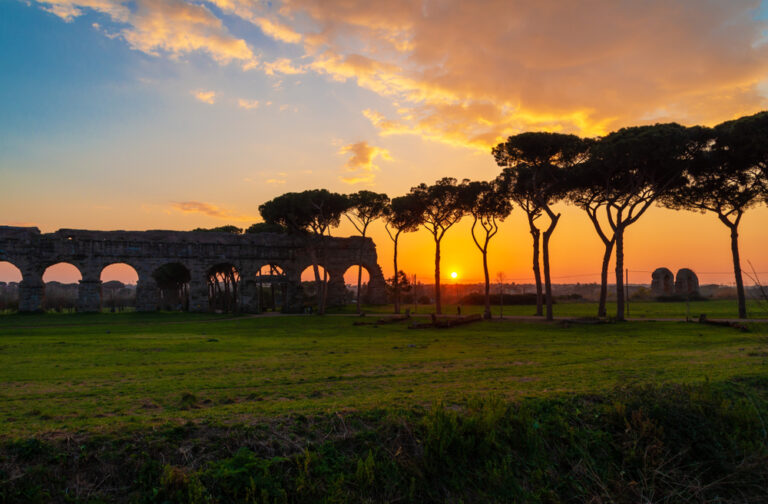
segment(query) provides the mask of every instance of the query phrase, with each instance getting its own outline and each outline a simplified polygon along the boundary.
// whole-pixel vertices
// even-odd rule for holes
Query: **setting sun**
[[[450,274],[450,275],[452,279],[457,279],[458,275],[455,271]]]

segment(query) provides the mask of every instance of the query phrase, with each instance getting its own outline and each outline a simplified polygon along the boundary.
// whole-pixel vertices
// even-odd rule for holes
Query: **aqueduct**
[[[364,297],[370,303],[385,303],[385,281],[377,259],[376,246],[370,238],[355,237],[341,238],[325,237],[312,241],[308,237],[268,233],[238,235],[212,232],[157,231],[98,231],[63,229],[52,233],[41,233],[38,228],[0,226],[0,260],[12,263],[21,271],[22,280],[19,286],[19,311],[32,312],[41,310],[45,287],[42,277],[47,267],[63,262],[77,266],[82,276],[78,289],[77,311],[93,312],[101,310],[101,273],[104,268],[115,263],[128,264],[137,271],[136,308],[142,312],[160,309],[170,286],[179,288],[184,297],[183,308],[193,311],[213,310],[210,295],[212,272],[234,272],[237,282],[236,311],[258,313],[262,306],[263,284],[280,284],[285,311],[300,311],[303,307],[301,272],[313,264],[313,254],[328,274],[328,305],[341,304],[347,295],[343,274],[350,266],[361,265],[368,271],[370,279]]]

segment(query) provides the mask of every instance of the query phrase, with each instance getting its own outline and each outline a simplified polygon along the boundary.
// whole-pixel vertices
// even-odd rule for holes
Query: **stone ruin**
[[[49,266],[63,262],[77,266],[82,278],[78,287],[77,311],[98,312],[102,308],[101,273],[106,266],[121,263],[129,265],[137,272],[136,307],[138,311],[152,311],[169,306],[196,312],[221,309],[221,302],[214,300],[222,281],[233,294],[225,310],[258,314],[264,306],[265,287],[272,290],[274,304],[276,287],[283,311],[294,312],[303,310],[305,294],[302,288],[301,273],[312,264],[313,251],[328,275],[327,305],[342,304],[348,299],[343,275],[350,266],[362,265],[369,272],[369,283],[362,299],[373,304],[386,302],[385,280],[377,259],[376,246],[370,238],[354,237],[343,238],[325,237],[311,243],[307,237],[270,233],[240,235],[212,232],[147,231],[95,231],[64,229],[51,233],[41,233],[37,228],[0,226],[0,261],[10,262],[21,271],[22,279],[19,285],[19,312],[41,311],[45,292],[42,276]]]
[[[658,296],[669,296],[673,295],[674,287],[675,286],[673,272],[666,268],[657,268],[652,274],[651,290],[653,295]]]
[[[670,269],[664,268],[658,268],[652,274],[651,290],[653,295],[658,296],[670,296],[674,295],[678,296],[699,295],[699,284],[697,275],[691,269],[685,268],[679,269],[675,278]]]
[[[687,268],[683,268],[677,272],[675,284],[675,294],[681,296],[686,296],[690,295],[695,296],[699,296],[699,283],[697,275],[691,270]]]

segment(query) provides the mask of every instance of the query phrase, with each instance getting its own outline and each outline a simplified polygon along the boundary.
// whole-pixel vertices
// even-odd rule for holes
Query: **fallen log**
[[[414,323],[409,326],[410,329],[443,328],[447,328],[454,327],[480,321],[482,320],[482,314],[475,314],[464,316],[455,317],[437,318],[434,314],[431,316],[432,321],[428,323]]]
[[[707,318],[706,314],[701,314],[699,317],[699,323],[704,324],[725,327],[730,327],[739,330],[743,332],[750,332],[749,327],[742,323],[733,321],[711,320]]]
[[[353,322],[353,326],[361,326],[372,325],[374,326],[391,324],[401,322],[410,319],[410,315],[397,315],[399,316],[384,317],[377,320],[373,322],[361,321],[357,321]]]

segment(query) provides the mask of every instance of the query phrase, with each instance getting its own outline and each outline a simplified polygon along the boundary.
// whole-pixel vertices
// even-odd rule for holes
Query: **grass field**
[[[680,302],[630,301],[628,315],[632,318],[658,318],[685,319],[689,313],[691,318],[697,318],[702,313],[711,318],[724,318],[735,319],[738,315],[736,300],[710,300],[706,301]],[[561,301],[555,304],[553,309],[555,317],[594,317],[597,313],[597,302]],[[526,305],[508,306],[501,307],[494,304],[492,314],[497,318],[501,313],[505,316],[531,316],[535,314],[535,307]],[[754,299],[747,302],[748,316],[757,319],[768,319],[768,301]],[[434,312],[434,305],[402,305],[402,312],[409,308],[412,313],[428,314]],[[392,305],[379,305],[377,306],[363,306],[366,313],[389,313],[393,311]],[[462,314],[483,313],[483,306],[461,305]],[[329,309],[329,313],[356,313],[355,304],[342,307]],[[443,304],[443,314],[455,315],[458,307],[454,304]],[[616,311],[615,303],[608,302],[607,313],[609,317],[615,315]]]
[[[393,406],[426,405],[439,401],[459,403],[473,396],[498,395],[505,398],[605,391],[629,383],[684,383],[768,374],[768,328],[754,323],[751,332],[680,322],[642,322],[594,325],[572,325],[489,321],[454,329],[410,330],[405,323],[377,327],[352,325],[356,317],[251,317],[229,318],[212,315],[127,313],[123,314],[9,316],[0,319],[0,436],[11,437],[57,431],[107,431],[191,420],[238,422],[293,413],[312,414]]]
[[[645,321],[594,325],[492,320],[458,328],[413,330],[405,323],[377,326],[352,326],[362,318],[347,316],[228,316],[207,314],[127,313],[84,315],[11,315],[0,317],[0,502],[133,503],[549,502],[765,502],[768,497],[768,323],[749,323],[747,330],[694,323]],[[578,316],[589,305],[564,304],[557,307]],[[670,305],[648,306],[656,318]],[[733,307],[712,303],[708,313]]]

